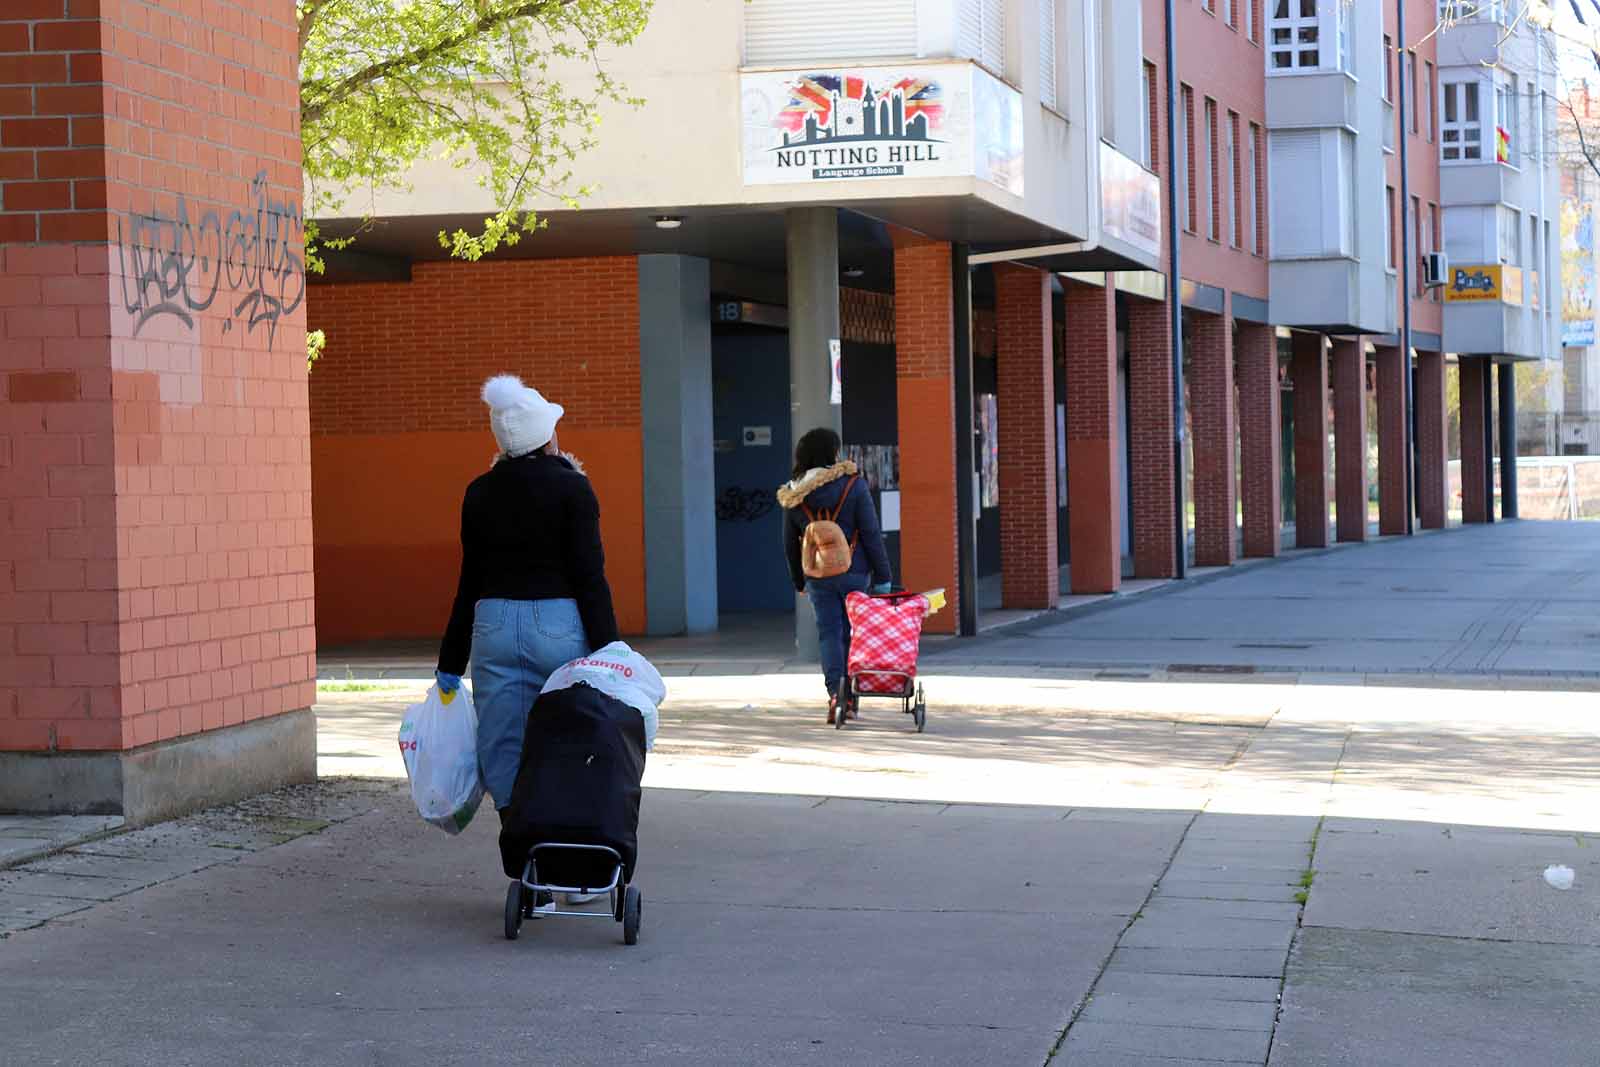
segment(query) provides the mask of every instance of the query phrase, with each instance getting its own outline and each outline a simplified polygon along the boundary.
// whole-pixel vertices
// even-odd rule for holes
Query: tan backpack
[[[808,523],[804,530],[802,540],[802,570],[807,577],[815,579],[831,578],[848,572],[851,567],[857,538],[853,536],[848,542],[836,520],[843,509],[858,476],[852,476],[847,483],[834,511],[821,517],[802,505]]]

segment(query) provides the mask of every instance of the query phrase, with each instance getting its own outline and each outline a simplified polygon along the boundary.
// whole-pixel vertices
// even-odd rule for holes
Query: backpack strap
[[[842,512],[848,500],[851,491],[854,485],[859,479],[859,475],[852,475],[849,479],[842,493],[838,503],[829,519],[836,522],[839,516]]]

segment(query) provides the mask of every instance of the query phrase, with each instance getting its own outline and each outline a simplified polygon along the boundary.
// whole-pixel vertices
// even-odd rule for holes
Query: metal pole
[[[978,635],[978,585],[976,571],[977,502],[975,498],[974,409],[971,310],[971,275],[967,244],[952,244],[955,433],[958,573],[957,578],[958,632],[964,638]]]
[[[1412,352],[1412,276],[1413,266],[1409,245],[1412,224],[1408,224],[1406,217],[1410,207],[1407,134],[1408,130],[1406,76],[1408,72],[1405,60],[1411,53],[1406,44],[1405,0],[1396,0],[1397,36],[1400,43],[1399,60],[1401,71],[1397,118],[1399,125],[1397,137],[1400,175],[1401,261],[1400,268],[1401,296],[1401,351],[1404,373],[1401,377],[1404,418],[1404,444],[1401,458],[1405,473],[1405,532],[1408,537],[1415,532],[1416,487],[1420,479],[1420,454],[1415,451],[1416,413],[1414,401],[1415,385]]]
[[[1181,266],[1181,231],[1179,225],[1177,126],[1179,102],[1175,10],[1175,0],[1165,0],[1165,30],[1168,126],[1167,131],[1167,204],[1169,247],[1169,266],[1167,292],[1171,323],[1171,332],[1174,433],[1173,444],[1173,473],[1176,537],[1176,558],[1175,577],[1181,579],[1186,576],[1188,547],[1183,463],[1185,431],[1185,412],[1183,366]]]
[[[1507,362],[1499,365],[1499,410],[1498,414],[1500,447],[1502,518],[1509,519],[1518,517],[1517,449],[1516,432],[1515,364]]]

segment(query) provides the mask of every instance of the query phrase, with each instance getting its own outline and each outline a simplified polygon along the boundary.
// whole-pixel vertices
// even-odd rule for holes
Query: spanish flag
[[[1503,127],[1496,126],[1496,161],[1500,163],[1508,163],[1510,158],[1510,140],[1509,135]]]

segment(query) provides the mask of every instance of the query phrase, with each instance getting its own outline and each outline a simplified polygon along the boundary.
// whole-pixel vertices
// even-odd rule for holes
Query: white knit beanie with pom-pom
[[[520,378],[512,375],[499,375],[489,379],[482,389],[482,399],[490,408],[491,428],[503,455],[514,458],[543,448],[554,436],[557,423],[564,414],[564,409],[559,405],[548,402],[537,390],[524,386]]]

